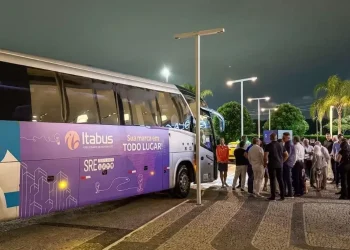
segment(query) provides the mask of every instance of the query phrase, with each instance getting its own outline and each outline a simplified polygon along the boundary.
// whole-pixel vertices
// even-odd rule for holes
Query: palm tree
[[[327,82],[323,83],[317,85],[314,90],[316,98],[315,106],[320,105],[320,109],[326,111],[332,106],[337,110],[338,118],[338,135],[342,130],[341,125],[341,121],[344,109],[345,107],[350,105],[350,81],[346,80],[343,80],[336,75],[333,75],[328,78]],[[321,99],[318,95],[323,91],[324,95]]]
[[[195,86],[188,83],[186,83],[181,86],[183,87],[195,94],[196,92],[196,88]],[[211,90],[207,89],[206,90],[202,90],[201,93],[201,98],[203,98],[203,99],[208,96],[213,96],[213,92]]]
[[[311,105],[310,110],[310,114],[312,119],[317,121],[320,125],[320,135],[322,135],[322,121],[326,114],[327,109],[326,108],[324,104],[324,100],[323,98],[319,98]],[[316,131],[317,133],[319,132],[317,131]]]

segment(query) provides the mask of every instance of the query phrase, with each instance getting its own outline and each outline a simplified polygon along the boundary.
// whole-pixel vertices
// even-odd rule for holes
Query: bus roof
[[[43,69],[74,75],[92,78],[95,79],[138,87],[173,93],[181,93],[175,85],[151,80],[139,77],[118,73],[112,71],[104,70],[87,66],[71,63],[35,56],[4,50],[0,50],[0,61],[16,64],[22,65],[30,67]]]

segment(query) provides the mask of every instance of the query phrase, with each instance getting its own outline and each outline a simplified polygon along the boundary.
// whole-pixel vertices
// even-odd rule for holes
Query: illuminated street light
[[[197,193],[197,204],[201,206],[201,173],[200,147],[201,143],[200,132],[200,125],[199,127],[200,119],[200,106],[201,102],[200,95],[200,36],[213,35],[225,32],[224,28],[217,28],[219,29],[206,30],[195,32],[184,33],[175,35],[175,39],[195,38],[195,59],[196,79],[195,83],[196,91],[196,121],[197,125],[196,128],[196,171]]]
[[[269,124],[268,122],[269,126],[269,130],[271,130],[271,110],[276,111],[279,109],[277,108],[261,108],[261,111],[264,112],[267,110],[269,111]]]
[[[244,127],[243,110],[244,107],[243,102],[243,83],[246,81],[251,81],[255,82],[257,79],[257,77],[250,77],[252,78],[238,79],[240,80],[227,81],[227,85],[230,86],[231,86],[235,83],[241,82],[241,138],[244,134]]]
[[[260,139],[260,109],[261,111],[260,106],[260,100],[262,100],[269,101],[270,99],[270,97],[263,97],[259,98],[250,98],[246,99],[249,101],[247,102],[258,101],[258,136]]]
[[[171,74],[169,69],[166,67],[164,67],[161,72],[161,74],[165,77],[166,81],[166,83],[168,83],[168,79],[170,75]]]

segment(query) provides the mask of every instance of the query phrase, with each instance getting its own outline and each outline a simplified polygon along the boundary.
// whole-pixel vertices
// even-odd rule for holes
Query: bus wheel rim
[[[180,176],[180,188],[182,192],[187,192],[189,180],[188,182],[188,176],[184,173],[183,172]]]

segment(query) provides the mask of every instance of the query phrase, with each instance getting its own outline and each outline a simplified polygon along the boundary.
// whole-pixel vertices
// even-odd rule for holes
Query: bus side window
[[[27,74],[27,67],[3,62],[0,62],[0,106],[1,104],[0,120],[9,120],[28,121],[32,121],[31,100],[28,75]]]
[[[127,124],[127,119],[131,118],[130,124],[134,125],[149,126],[156,126],[159,124],[160,118],[156,103],[156,92],[152,90],[148,90],[136,87],[128,86],[120,86],[118,92],[120,95],[123,102],[124,116],[126,126]]]
[[[124,121],[124,125],[131,125],[133,124],[132,115],[132,110],[131,105],[132,105],[128,98],[128,86],[127,86],[119,84],[116,87],[117,94],[118,94],[121,100],[122,104],[123,115]]]
[[[170,93],[158,92],[158,97],[157,97],[160,110],[161,120],[161,126],[166,127],[179,128],[180,120],[180,116],[179,111],[178,111]]]
[[[96,93],[96,97],[97,101],[101,124],[112,125],[119,125],[120,123],[118,106],[116,102],[115,93],[113,88],[113,84],[101,81],[93,80],[93,85]]]
[[[180,95],[172,95],[174,96],[173,98],[175,105],[177,108],[180,115],[179,124],[180,122],[179,128],[185,130],[190,131],[191,119],[191,113],[188,106],[185,101],[183,97]]]
[[[29,79],[30,85],[31,98],[32,114],[32,121],[45,122],[54,122],[58,123],[63,122],[63,104],[61,101],[59,90],[59,80],[55,72],[45,70],[32,68],[28,68],[27,71]]]
[[[83,123],[94,124],[99,123],[99,120],[97,112],[97,104],[93,88],[91,79],[87,78],[70,75],[62,74],[62,76],[65,88],[67,105],[67,122],[72,123]]]

